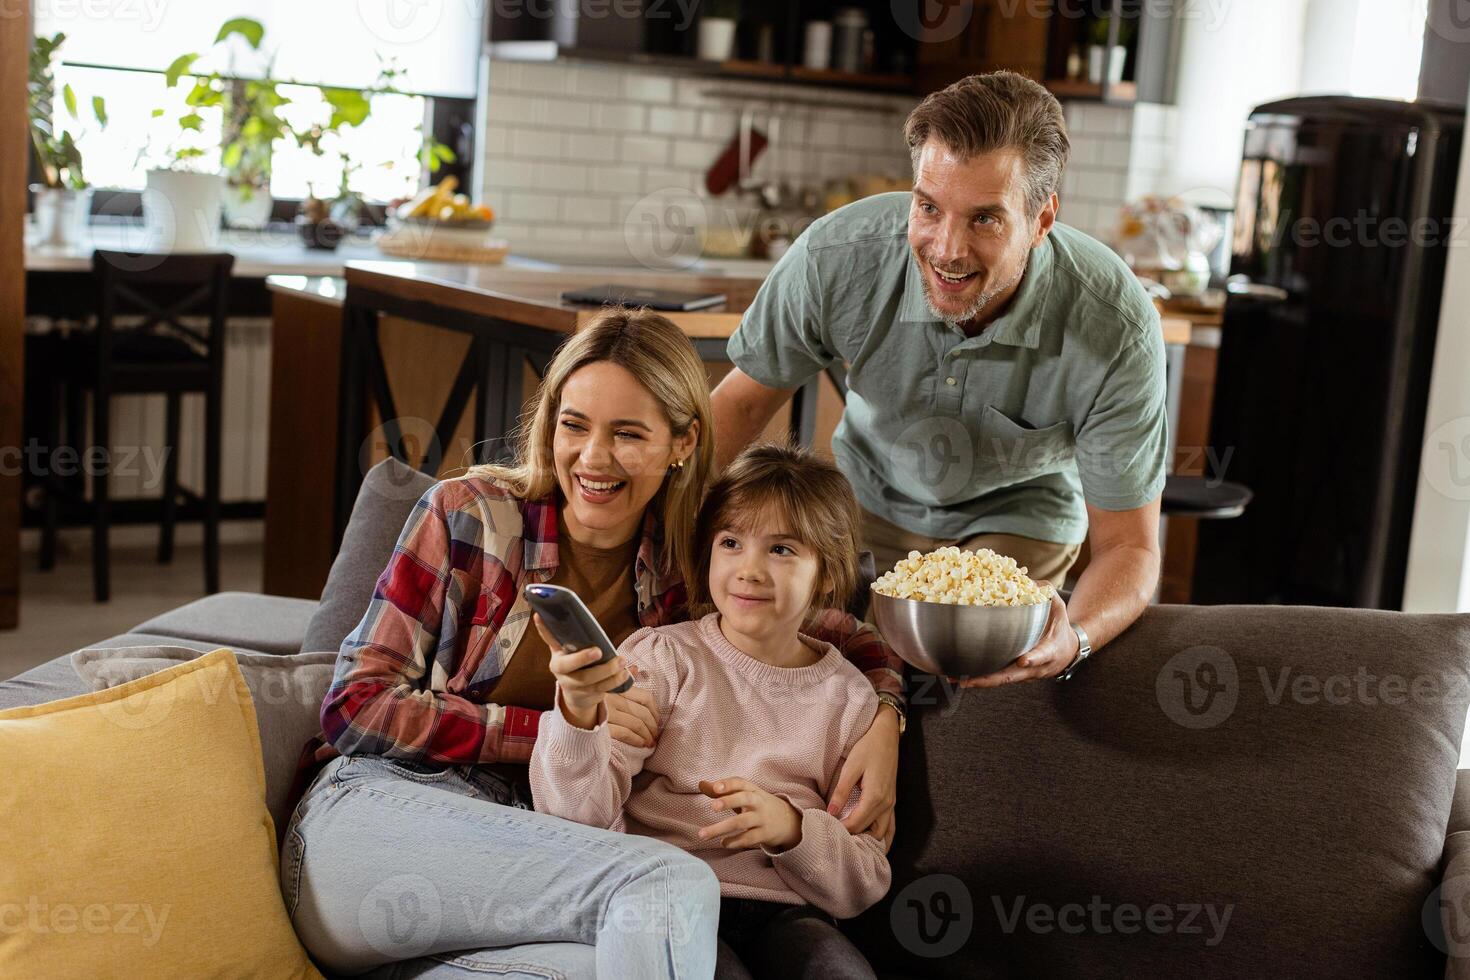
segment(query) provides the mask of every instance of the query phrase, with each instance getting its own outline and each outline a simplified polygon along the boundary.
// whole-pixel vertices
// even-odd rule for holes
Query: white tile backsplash
[[[686,203],[691,192],[704,199],[704,174],[737,133],[743,96],[755,110],[756,127],[774,139],[754,169],[758,177],[783,179],[797,186],[861,172],[906,177],[910,166],[901,126],[914,98],[668,74],[640,66],[557,62],[522,63],[490,60],[478,194],[500,214],[497,229],[522,255],[629,263],[629,245],[646,230],[637,225],[650,197]],[[1123,197],[1146,193],[1168,159],[1174,126],[1174,109],[1160,106],[1123,107],[1072,101],[1064,106],[1074,150],[1062,187],[1062,220],[1091,234],[1109,238]],[[781,105],[782,96],[837,100],[844,108]],[[726,201],[707,202],[706,213],[715,213]],[[737,93],[736,98],[717,98],[712,92]],[[780,125],[771,124],[772,109],[780,115]]]

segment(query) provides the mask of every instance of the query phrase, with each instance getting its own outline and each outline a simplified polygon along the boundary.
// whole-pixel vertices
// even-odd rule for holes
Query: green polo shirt
[[[1159,497],[1164,484],[1167,440],[1164,347],[1158,314],[1128,267],[1105,245],[1059,222],[1030,256],[1022,282],[1006,313],[974,338],[932,316],[923,297],[922,277],[906,240],[910,193],[889,193],[863,199],[815,221],[776,264],[727,346],[730,360],[754,380],[771,388],[796,389],[835,361],[847,364],[848,400],[831,444],[863,507],[905,529],[944,539],[997,531],[1071,545],[1084,541],[1088,524],[1084,503],[1106,510],[1134,509]]]

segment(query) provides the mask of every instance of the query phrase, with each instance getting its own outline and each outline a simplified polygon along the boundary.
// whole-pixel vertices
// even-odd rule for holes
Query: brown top
[[[601,625],[616,647],[641,626],[637,618],[632,569],[642,538],[637,534],[625,544],[612,548],[599,548],[577,543],[562,533],[558,537],[558,567],[549,582],[575,591]],[[489,701],[506,706],[516,706],[546,711],[554,707],[555,679],[549,668],[550,651],[533,625],[526,630],[496,685],[487,695]]]

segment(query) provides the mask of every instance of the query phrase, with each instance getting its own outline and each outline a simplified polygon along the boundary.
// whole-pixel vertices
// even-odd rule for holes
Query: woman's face
[[[697,442],[697,420],[683,437],[674,438],[662,404],[625,368],[608,360],[585,365],[572,373],[562,387],[552,443],[557,480],[566,503],[561,520],[574,541],[611,548],[630,540],[641,529],[645,508],[657,493],[672,462],[687,459]]]

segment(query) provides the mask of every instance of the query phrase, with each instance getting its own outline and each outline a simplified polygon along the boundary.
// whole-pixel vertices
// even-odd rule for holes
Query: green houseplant
[[[34,37],[28,65],[28,126],[31,150],[42,179],[41,183],[32,185],[40,243],[66,247],[82,240],[89,215],[92,191],[84,175],[82,157],[76,141],[85,130],[75,133],[69,128],[59,128],[55,121],[56,91],[53,62],[66,37],[62,32],[50,37]],[[75,94],[69,84],[61,86],[62,103],[68,116],[75,123],[81,123]],[[91,101],[91,114],[100,128],[107,125],[105,101],[97,95]]]
[[[220,167],[223,177],[220,207],[231,226],[263,227],[269,219],[271,204],[269,189],[273,143],[295,135],[279,113],[291,101],[281,94],[267,64],[264,79],[243,78],[217,71],[197,75],[192,69],[203,54],[189,53],[176,57],[165,72],[166,87],[173,89],[185,78],[193,82],[185,98],[185,111],[178,119],[178,134],[166,152],[171,172],[194,172],[208,149],[202,138],[205,109],[219,110],[221,120]],[[259,51],[266,31],[261,23],[248,17],[228,18],[217,31],[211,50],[237,36],[252,50]],[[165,110],[157,109],[153,115],[162,115]]]

